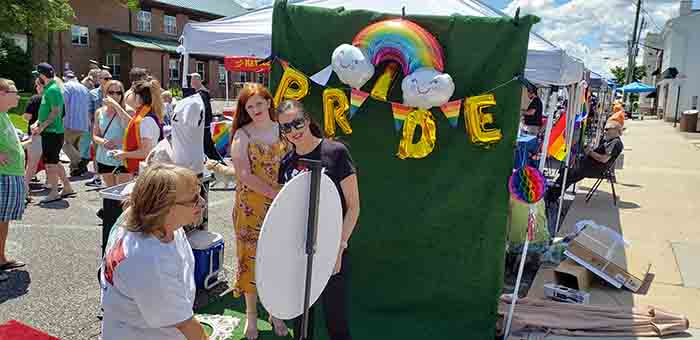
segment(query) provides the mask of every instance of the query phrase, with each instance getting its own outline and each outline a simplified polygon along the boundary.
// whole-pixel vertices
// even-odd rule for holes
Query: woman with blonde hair
[[[279,127],[273,116],[275,110],[272,96],[267,88],[259,84],[246,85],[239,96],[236,113],[232,126],[232,136],[231,155],[237,177],[236,199],[233,214],[238,264],[234,294],[244,293],[246,308],[246,317],[245,338],[250,339],[258,339],[257,321],[257,293],[255,283],[255,258],[258,239],[263,220],[272,201],[279,191],[278,176],[279,165],[282,157],[286,152],[286,143],[280,138]],[[269,316],[277,336],[287,336],[288,329],[282,320]]]
[[[202,326],[194,317],[193,310],[196,288],[194,280],[194,259],[192,250],[182,227],[199,220],[205,202],[199,194],[201,183],[191,170],[171,165],[160,164],[150,167],[140,175],[126,204],[126,209],[117,221],[110,235],[101,269],[102,303],[104,314],[102,325],[102,340],[137,339],[163,340],[168,339],[202,340],[207,338]]]
[[[95,161],[97,171],[102,177],[108,187],[127,182],[131,177],[123,165],[121,160],[115,158],[110,155],[110,150],[118,150],[122,148],[124,136],[127,124],[131,121],[132,117],[126,110],[124,99],[125,88],[121,82],[114,80],[110,80],[100,89],[102,90],[103,106],[96,111],[95,115],[92,138],[96,146]]]
[[[158,142],[163,139],[162,118],[163,120],[163,108],[160,83],[156,80],[144,80],[136,83],[133,89],[135,107],[134,108],[135,112],[126,128],[124,137],[122,150],[116,150],[112,153],[114,158],[124,161],[124,165],[129,174],[135,175],[138,171],[140,162],[145,160],[148,155]]]

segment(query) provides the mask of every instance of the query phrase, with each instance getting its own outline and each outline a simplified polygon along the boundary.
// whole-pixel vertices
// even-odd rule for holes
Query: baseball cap
[[[33,71],[33,74],[37,75],[42,74],[47,77],[49,78],[54,77],[54,69],[50,64],[46,63],[41,63],[37,65],[36,64],[35,71]]]
[[[71,70],[67,70],[64,72],[64,76],[67,78],[75,78],[75,73]]]
[[[202,78],[200,74],[196,72],[192,73],[188,75],[193,78],[202,79]]]

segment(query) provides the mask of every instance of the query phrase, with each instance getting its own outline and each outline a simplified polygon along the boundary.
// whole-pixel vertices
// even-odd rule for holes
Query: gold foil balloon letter
[[[387,101],[387,97],[390,90],[391,86],[398,74],[399,66],[397,63],[391,62],[386,67],[383,73],[378,77],[372,90],[371,91],[371,95],[372,97],[383,101]]]
[[[413,158],[423,158],[430,154],[435,147],[436,137],[436,127],[434,119],[431,113],[426,110],[418,109],[408,114],[403,125],[402,136],[399,146],[398,156],[400,159]],[[417,143],[413,143],[414,135],[419,124],[421,128],[421,135],[420,139]]]
[[[324,121],[324,131],[327,137],[331,137],[335,136],[335,130],[336,122],[346,136],[347,135],[352,134],[352,129],[346,114],[350,106],[348,99],[344,92],[340,89],[329,88],[324,90],[323,95]]]
[[[279,105],[281,101],[285,99],[300,100],[308,94],[309,90],[309,83],[307,78],[305,75],[291,67],[285,67],[285,70],[275,93],[274,100],[275,106]]]
[[[477,96],[467,98],[465,106],[465,123],[466,129],[472,143],[488,145],[498,143],[502,138],[502,134],[500,129],[486,126],[494,123],[494,118],[492,114],[484,112],[485,109],[496,105],[495,97],[491,94]]]

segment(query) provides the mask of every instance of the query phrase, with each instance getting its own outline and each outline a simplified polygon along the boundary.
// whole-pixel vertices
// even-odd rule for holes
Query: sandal
[[[60,197],[65,198],[72,198],[77,196],[77,192],[73,191],[69,192],[61,192]]]
[[[59,194],[55,195],[57,196],[48,196],[40,201],[39,204],[46,204],[62,200],[64,198]]]
[[[5,271],[20,268],[25,266],[26,264],[20,261],[10,260],[1,265],[0,266],[0,271]]]
[[[281,320],[270,315],[268,318],[268,322],[272,325],[275,335],[279,337],[286,337],[288,334],[288,329],[285,323]]]

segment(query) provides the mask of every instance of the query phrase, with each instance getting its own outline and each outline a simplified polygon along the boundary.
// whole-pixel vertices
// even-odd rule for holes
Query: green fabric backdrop
[[[358,168],[361,199],[360,221],[351,241],[351,325],[354,339],[492,339],[494,335],[497,299],[501,292],[508,203],[507,179],[513,164],[513,152],[518,122],[521,88],[516,81],[495,91],[498,106],[493,109],[497,124],[503,130],[504,140],[489,149],[470,143],[465,132],[463,114],[458,128],[451,128],[439,109],[431,110],[437,122],[437,144],[433,153],[423,159],[400,160],[395,156],[400,138],[394,126],[390,104],[369,98],[352,119],[353,135],[341,137],[347,143]],[[457,84],[453,99],[480,94],[512,78],[524,69],[530,27],[539,19],[529,16],[521,17],[517,26],[508,18],[454,17],[416,16],[406,17],[433,33],[444,47],[446,70]],[[273,54],[309,76],[329,65],[332,52],[340,43],[350,43],[356,33],[368,24],[393,16],[367,11],[346,11],[297,6],[278,0],[274,8],[272,44]],[[321,86],[311,82],[310,94],[303,100],[306,108],[322,123]],[[390,100],[401,103],[400,76],[390,94]],[[334,73],[327,87],[345,88],[349,99],[349,88],[340,83]],[[275,64],[272,77],[275,84],[281,76],[281,67]],[[369,92],[375,80],[370,80],[363,90]]]

